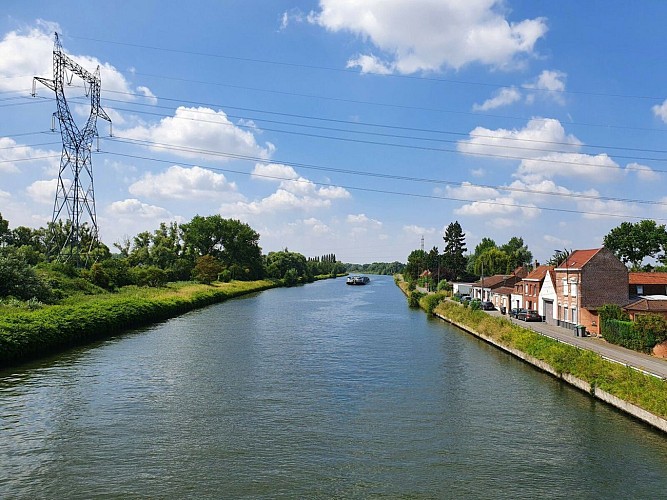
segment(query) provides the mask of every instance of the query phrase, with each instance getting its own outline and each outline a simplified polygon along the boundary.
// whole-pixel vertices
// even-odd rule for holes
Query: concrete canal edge
[[[435,316],[518,358],[586,393],[655,428],[667,433],[667,420],[653,414],[633,404],[619,398],[607,392],[595,387],[591,387],[591,384],[568,373],[560,373],[547,363],[516,349],[506,346],[487,336],[479,333],[467,326],[451,320],[443,315],[435,312]]]

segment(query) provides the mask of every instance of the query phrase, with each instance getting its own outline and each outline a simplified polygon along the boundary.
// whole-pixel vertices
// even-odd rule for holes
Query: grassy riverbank
[[[64,300],[61,304],[44,306],[34,310],[4,310],[0,316],[0,367],[8,366],[41,356],[51,354],[68,347],[119,333],[127,329],[152,323],[170,318],[191,310],[242,295],[275,287],[276,283],[265,280],[246,282],[238,281],[208,285],[189,283],[173,283],[161,288],[137,287],[125,287],[118,292],[96,295],[77,295]]]
[[[592,388],[598,388],[639,407],[659,417],[667,419],[667,382],[613,362],[606,361],[596,353],[564,344],[511,322],[505,318],[491,316],[480,310],[472,310],[452,301],[442,301],[435,308],[433,312],[490,339],[503,346],[520,351],[548,364],[560,374],[569,374],[590,384]],[[433,307],[426,296],[420,299],[420,307],[425,310]],[[406,294],[410,293],[405,282],[396,282]]]

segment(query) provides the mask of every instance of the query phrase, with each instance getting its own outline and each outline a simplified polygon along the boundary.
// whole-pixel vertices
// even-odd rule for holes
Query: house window
[[[572,322],[576,324],[577,322],[578,324],[578,317],[577,310],[576,308],[572,308],[572,313],[571,311],[572,317]]]
[[[528,286],[526,283],[525,288],[525,293],[528,294]]]
[[[568,307],[564,307],[563,313],[563,317],[564,321],[568,322]]]
[[[563,279],[562,282],[563,295],[568,295],[568,284],[566,279]]]
[[[577,283],[572,283],[570,284],[571,294],[574,297],[578,296],[577,295]]]
[[[637,294],[642,295],[644,293],[643,286],[644,285],[637,285]]]

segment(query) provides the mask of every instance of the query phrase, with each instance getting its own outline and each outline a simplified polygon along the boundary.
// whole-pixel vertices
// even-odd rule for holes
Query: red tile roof
[[[494,293],[500,295],[510,295],[514,293],[514,288],[512,287],[505,286],[494,289],[492,293]]]
[[[529,280],[542,281],[546,275],[549,271],[555,268],[552,266],[544,265],[540,265],[535,269],[528,274],[523,280]]]
[[[660,299],[658,300],[651,300],[643,298],[636,301],[625,306],[623,309],[633,311],[658,312],[667,312],[667,300]]]
[[[655,284],[660,285],[667,285],[667,273],[661,272],[629,272],[629,285],[651,285]]]
[[[594,256],[603,248],[598,248],[596,249],[576,250],[572,252],[566,261],[560,263],[557,267],[558,270],[575,269],[580,269]]]
[[[519,278],[514,275],[494,275],[490,276],[484,277],[483,283],[485,288],[494,288],[508,284],[513,285]],[[473,285],[478,286],[482,286],[482,280],[480,279]]]

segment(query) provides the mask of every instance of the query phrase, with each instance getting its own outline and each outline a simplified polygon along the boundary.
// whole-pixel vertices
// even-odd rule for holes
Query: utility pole
[[[93,139],[98,136],[96,124],[98,116],[111,124],[111,119],[100,105],[101,84],[99,66],[92,74],[64,54],[58,35],[55,33],[53,56],[53,80],[35,76],[33,80],[32,96],[36,96],[36,85],[38,81],[56,93],[57,110],[52,116],[58,119],[62,140],[62,152],[52,218],[52,235],[50,252],[56,253],[59,260],[72,263],[77,266],[84,264],[90,251],[98,240],[98,228],[96,219],[91,152]],[[74,120],[68,106],[65,93],[65,84],[70,85],[74,74],[83,80],[86,96],[90,96],[90,114],[83,129],[79,129]],[[64,242],[56,240],[56,222],[63,218],[70,223],[63,226],[67,231]],[[86,221],[90,222],[89,232],[90,241],[82,241],[86,235]],[[54,123],[51,131],[55,130]],[[85,244],[88,248],[81,248]]]

